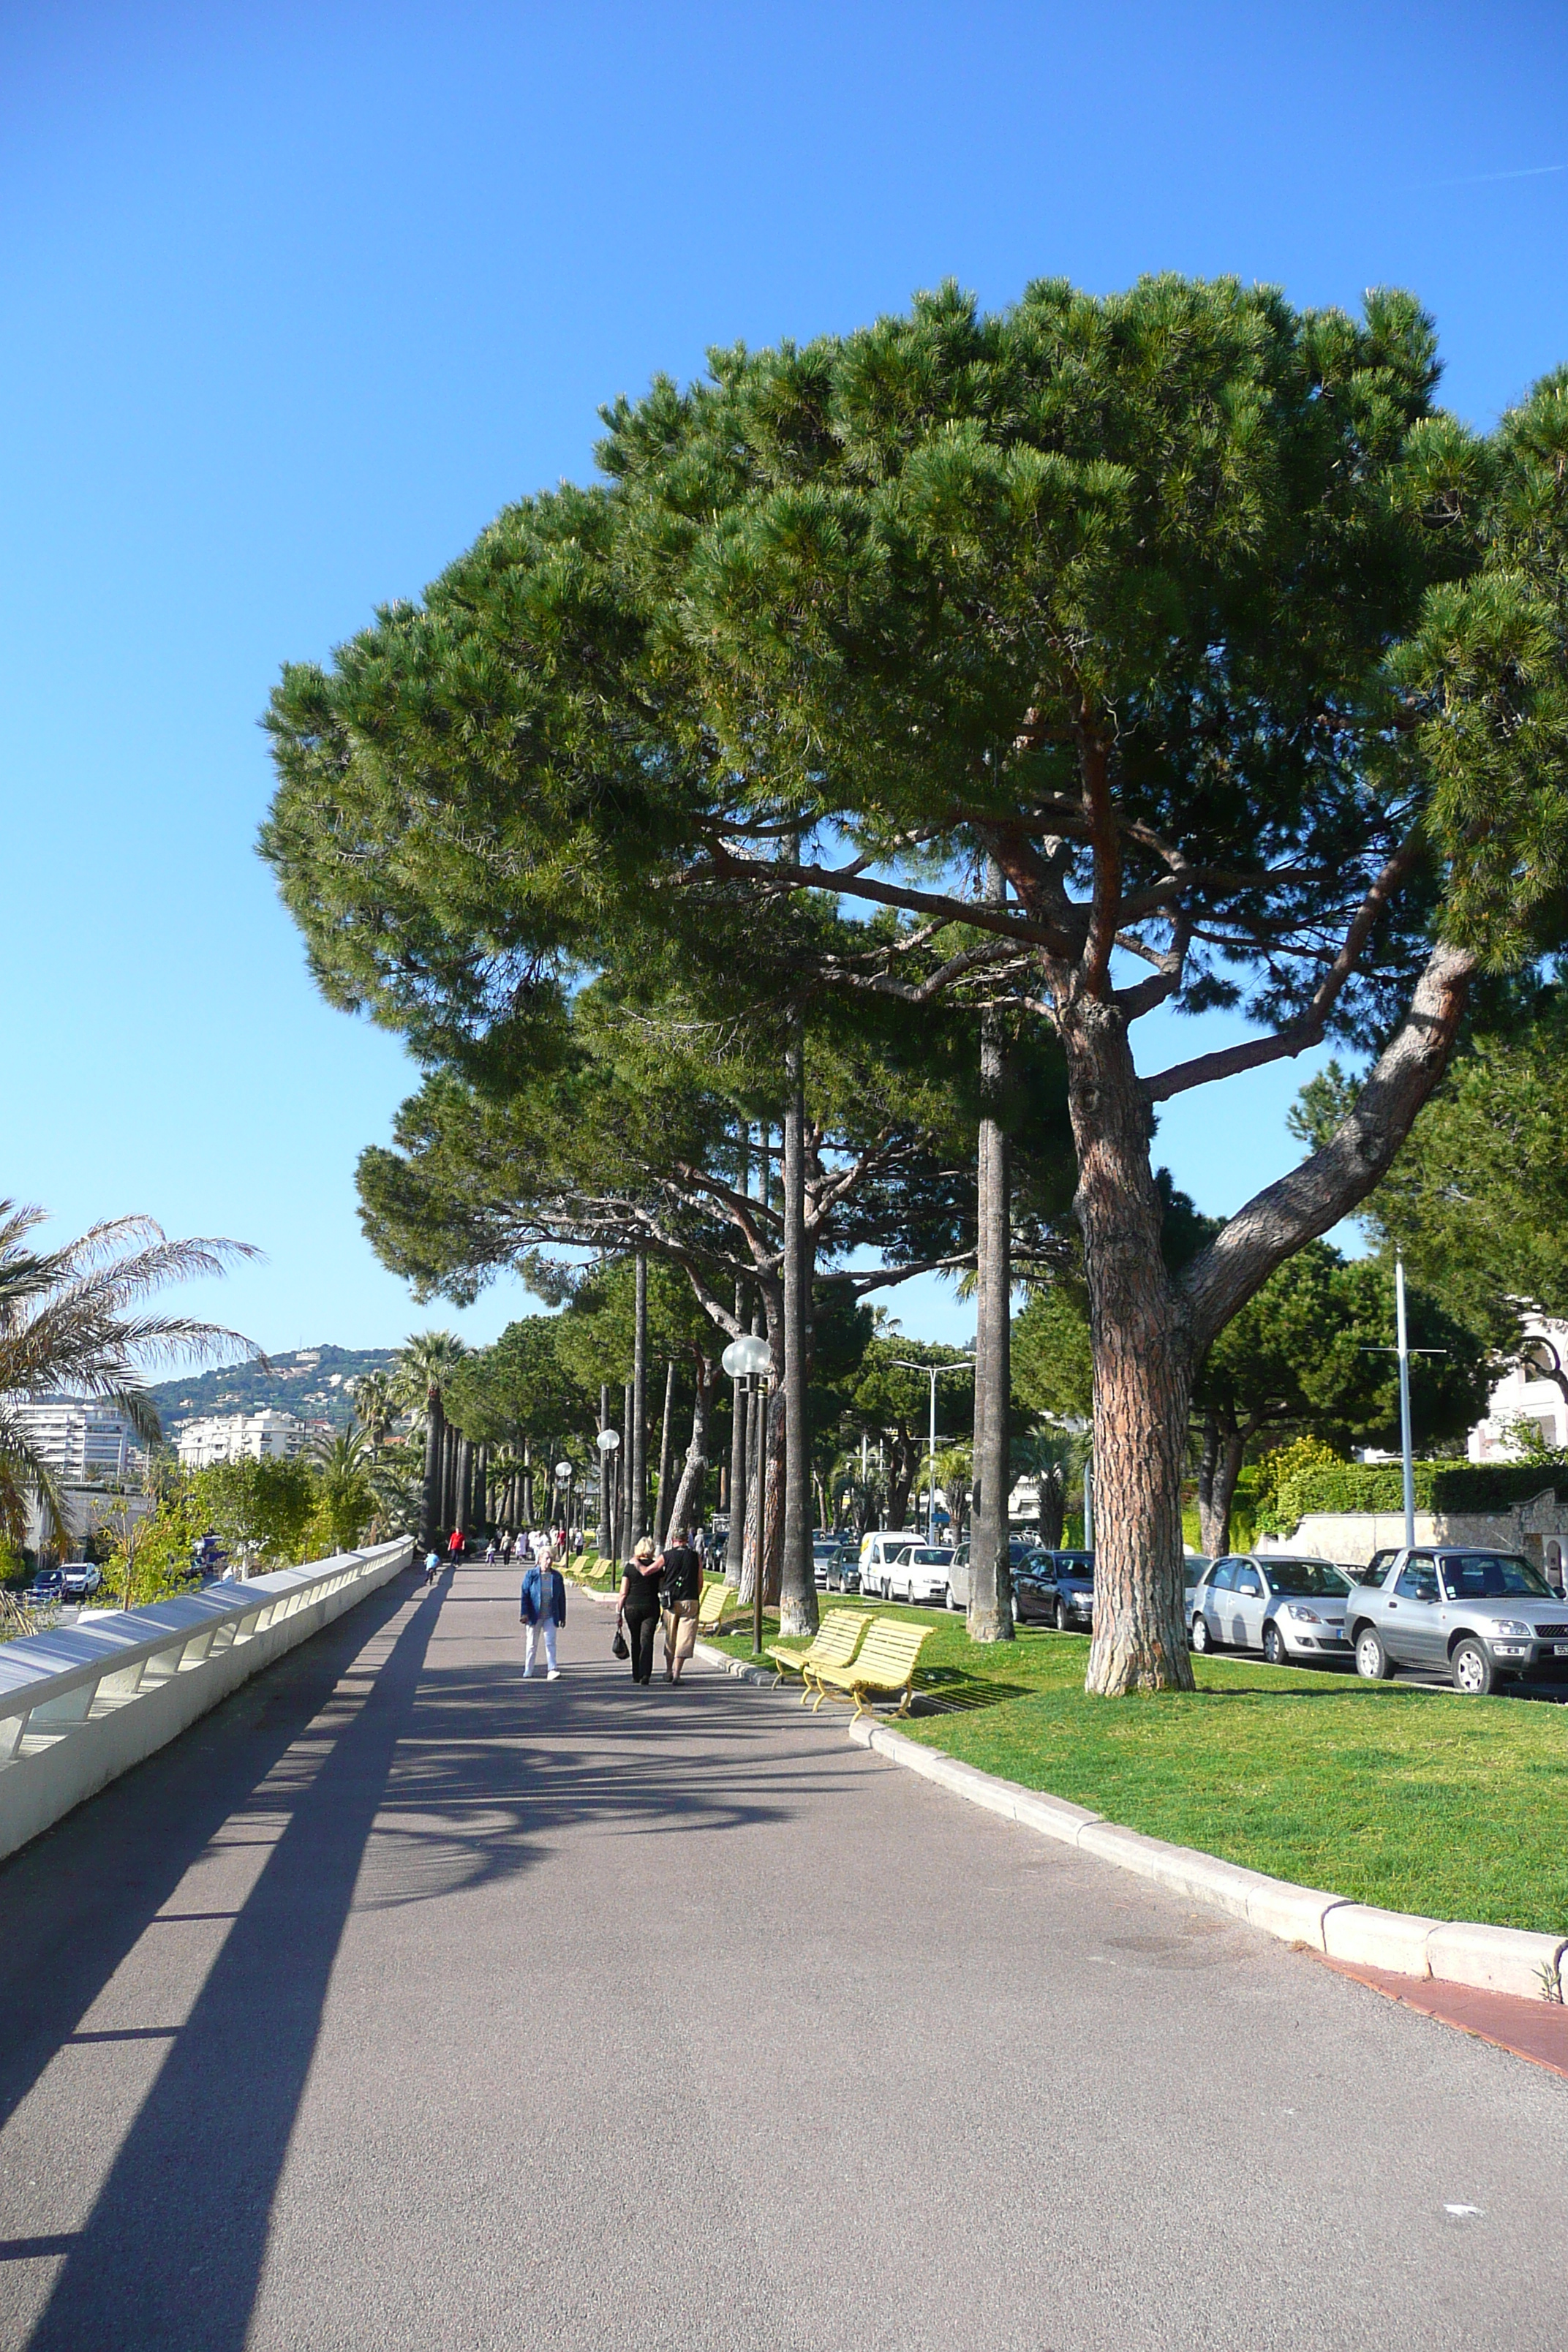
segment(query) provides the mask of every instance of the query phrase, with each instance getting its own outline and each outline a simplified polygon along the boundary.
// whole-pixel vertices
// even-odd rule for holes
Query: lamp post
[[[615,1455],[621,1444],[620,1433],[613,1427],[605,1427],[600,1430],[595,1441],[601,1456],[601,1484],[606,1486],[611,1476]],[[612,1522],[607,1503],[601,1501],[601,1517],[612,1530],[612,1543],[619,1532],[618,1528]]]
[[[574,1475],[574,1466],[570,1461],[561,1461],[553,1467],[557,1486],[565,1487],[565,1498],[564,1508],[569,1547],[572,1499],[571,1492]]]
[[[971,1356],[939,1364],[924,1364],[907,1360],[891,1360],[901,1368],[928,1372],[930,1380],[929,1457],[928,1467],[928,1543],[935,1543],[935,1499],[936,1412],[937,1381],[942,1374],[973,1367],[975,1360]]]
[[[773,1367],[773,1353],[769,1343],[758,1334],[745,1334],[732,1340],[721,1354],[722,1370],[733,1381],[745,1382],[747,1396],[754,1401]],[[753,1655],[762,1655],[763,1623],[763,1575],[765,1552],[768,1459],[767,1432],[764,1419],[758,1451],[758,1542],[754,1572],[753,1615]]]

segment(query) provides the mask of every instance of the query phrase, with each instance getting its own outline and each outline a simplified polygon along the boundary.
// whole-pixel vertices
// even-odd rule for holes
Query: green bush
[[[1418,1461],[1412,1465],[1416,1509],[1449,1513],[1504,1512],[1551,1487],[1568,1493],[1568,1468],[1538,1463],[1488,1464]],[[1296,1471],[1281,1480],[1270,1518],[1275,1533],[1289,1533],[1304,1515],[1358,1512],[1399,1513],[1403,1507],[1402,1466],[1396,1463],[1325,1465]]]

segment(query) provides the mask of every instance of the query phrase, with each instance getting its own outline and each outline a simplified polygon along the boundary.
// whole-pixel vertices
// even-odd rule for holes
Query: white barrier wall
[[[0,1644],[0,1858],[16,1850],[103,1785],[171,1740],[244,1682],[385,1583],[413,1559],[413,1539],[405,1538],[243,1582],[218,1582],[193,1594]]]

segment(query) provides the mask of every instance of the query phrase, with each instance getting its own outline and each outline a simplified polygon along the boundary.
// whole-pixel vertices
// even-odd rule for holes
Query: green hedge
[[[1418,1461],[1413,1465],[1416,1508],[1447,1513],[1504,1512],[1550,1488],[1568,1492],[1568,1466],[1546,1463],[1480,1464]],[[1399,1513],[1403,1507],[1403,1482],[1400,1464],[1321,1465],[1293,1475],[1282,1484],[1275,1515],[1287,1531],[1308,1513],[1332,1514],[1353,1512]]]

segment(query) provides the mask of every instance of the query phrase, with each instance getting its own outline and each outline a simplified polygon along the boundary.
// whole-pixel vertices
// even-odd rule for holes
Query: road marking
[[[1470,2204],[1458,2203],[1449,2203],[1445,2205],[1444,2210],[1447,2214],[1457,2217],[1484,2217],[1482,2210]]]

